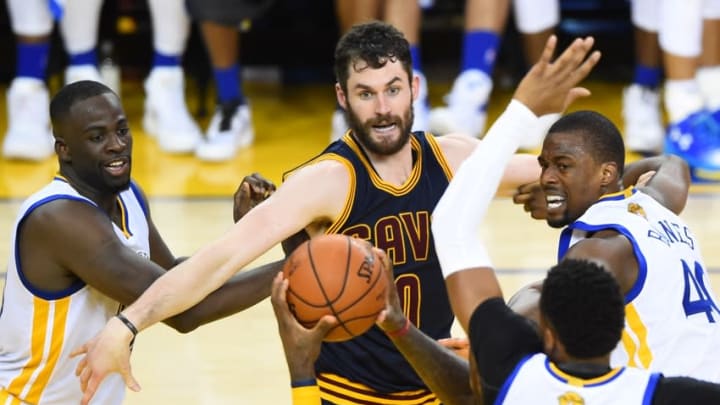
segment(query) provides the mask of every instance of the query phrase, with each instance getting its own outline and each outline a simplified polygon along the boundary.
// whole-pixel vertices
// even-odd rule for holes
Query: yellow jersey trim
[[[326,160],[332,160],[337,162],[346,167],[350,178],[349,183],[349,188],[341,214],[334,220],[325,232],[327,234],[332,234],[337,233],[340,228],[344,225],[348,218],[352,209],[355,199],[357,183],[356,178],[356,174],[352,163],[345,158],[334,153],[330,153],[322,155],[308,163],[309,164],[315,163]]]
[[[566,373],[559,368],[554,363],[550,362],[549,363],[550,370],[559,377],[566,380],[569,385],[577,387],[600,384],[604,383],[612,379],[624,369],[622,367],[614,368],[605,374],[591,379],[584,379]]]
[[[31,403],[38,403],[43,391],[47,385],[61,354],[64,341],[65,329],[70,302],[70,297],[52,301],[47,301],[34,296],[33,301],[34,311],[31,341],[31,356],[18,377],[11,381],[7,388],[8,393],[13,396],[19,398],[26,392],[23,401]]]
[[[437,161],[441,167],[446,176],[449,182],[453,177],[453,173],[448,162],[444,155],[444,154],[435,137],[426,133],[424,133],[427,141],[430,146]]]
[[[632,196],[635,190],[634,186],[630,186],[626,188],[617,192],[605,194],[601,196],[598,200],[602,200],[621,196],[624,198],[628,198]]]
[[[623,331],[621,340],[624,348],[628,356],[628,366],[637,367],[648,369],[653,360],[653,355],[650,349],[647,336],[648,332],[637,311],[632,303],[625,305],[626,323],[626,327]],[[635,339],[630,335],[634,335]]]
[[[379,393],[366,385],[353,382],[347,379],[334,374],[321,373],[317,378],[318,385],[320,388],[320,394],[323,399],[330,401],[337,405],[355,405],[373,403],[380,403],[388,405],[441,405],[435,394],[425,389],[397,392],[387,394]]]
[[[4,405],[22,405],[22,402],[18,399],[10,394],[8,391],[1,387],[0,388],[0,403]]]
[[[410,137],[411,149],[416,152],[417,157],[410,174],[403,184],[399,187],[385,181],[379,176],[371,164],[367,159],[361,148],[352,136],[346,136],[344,139],[350,148],[353,150],[368,172],[372,183],[377,188],[395,196],[400,196],[405,194],[412,190],[419,180],[422,169],[423,158],[421,149],[418,141],[412,136]]]

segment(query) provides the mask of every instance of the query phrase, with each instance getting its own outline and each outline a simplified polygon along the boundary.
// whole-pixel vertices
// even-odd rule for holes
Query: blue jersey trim
[[[48,300],[54,300],[63,298],[71,295],[83,288],[86,285],[85,282],[79,279],[66,289],[51,292],[42,290],[34,287],[24,275],[20,258],[19,243],[17,239],[20,230],[25,220],[32,211],[43,205],[56,200],[64,199],[82,202],[97,208],[95,204],[88,200],[80,197],[69,195],[58,194],[47,197],[36,202],[29,207],[19,222],[16,229],[16,240],[14,250],[16,266],[19,278],[23,285],[34,295],[40,298]]]
[[[536,354],[531,354],[522,358],[518,363],[513,371],[506,379],[497,395],[494,405],[499,405],[503,403],[505,399],[514,380],[519,372],[526,362],[532,358]]]
[[[653,400],[654,395],[657,388],[657,385],[662,375],[661,373],[652,373],[649,379],[643,399],[642,405],[651,405]]]
[[[635,257],[638,262],[638,273],[637,278],[631,289],[625,295],[625,304],[632,302],[639,294],[642,290],[647,276],[647,262],[636,240],[627,228],[618,224],[609,224],[591,225],[584,222],[576,222],[561,233],[561,249],[562,257],[567,251],[569,242],[573,229],[577,229],[587,232],[596,232],[604,230],[613,230],[623,235],[629,240],[632,245]]]
[[[140,205],[146,218],[150,215],[148,215],[149,212],[147,203],[143,196],[143,195],[135,181],[131,180],[130,183],[130,188]]]

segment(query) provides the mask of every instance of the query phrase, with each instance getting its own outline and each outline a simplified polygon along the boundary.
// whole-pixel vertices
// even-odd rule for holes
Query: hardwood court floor
[[[222,164],[201,163],[189,156],[171,156],[160,152],[154,141],[141,131],[142,93],[139,83],[125,83],[123,99],[135,138],[133,174],[149,195],[154,220],[175,255],[189,255],[206,243],[220,236],[231,224],[231,196],[243,175],[258,171],[278,183],[283,171],[303,162],[322,149],[327,143],[334,100],[331,85],[302,86],[286,88],[269,85],[248,85],[248,94],[251,101],[256,131],[256,143],[230,162]],[[139,393],[130,393],[126,403],[132,405],[167,404],[187,405],[202,404],[286,404],[290,402],[288,376],[272,310],[266,299],[254,308],[182,336],[164,325],[152,327],[138,338],[132,360],[135,375],[144,389]],[[558,231],[550,229],[543,223],[530,219],[507,199],[494,201],[482,232],[507,297],[527,283],[539,279],[555,259]],[[49,180],[58,168],[54,158],[36,165],[0,160],[0,272],[4,272],[9,252],[9,236],[20,201]],[[694,230],[703,248],[715,291],[720,292],[720,239],[717,232],[720,219],[719,185],[695,186],[684,216]],[[620,84],[589,83],[594,96],[575,107],[599,109],[620,124]],[[490,116],[495,118],[510,96],[506,91],[495,95],[490,107]],[[431,99],[436,106],[449,86],[431,86]],[[257,264],[280,258],[280,250],[275,248],[257,260]],[[4,92],[0,92],[0,110],[4,111]],[[198,100],[191,94],[191,109]],[[0,129],[5,133],[4,117]]]

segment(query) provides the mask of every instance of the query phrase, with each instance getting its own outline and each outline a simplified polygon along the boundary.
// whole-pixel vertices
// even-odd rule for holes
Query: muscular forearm
[[[251,270],[244,271],[232,278],[220,288],[209,295],[199,303],[178,315],[166,320],[166,323],[181,332],[186,333],[202,325],[242,311],[256,304],[269,296],[273,277],[282,270],[283,260],[267,264]]]
[[[223,284],[233,274],[243,266],[234,266],[231,262],[221,259],[233,256],[226,240],[206,247],[157,279],[135,302],[123,311],[127,318],[131,320],[140,331],[154,324],[186,310],[200,301]]]
[[[444,405],[459,404],[474,404],[473,395],[469,383],[469,367],[468,362],[441,345],[413,326],[410,326],[408,332],[402,336],[391,338],[395,345],[426,384],[438,397]]]

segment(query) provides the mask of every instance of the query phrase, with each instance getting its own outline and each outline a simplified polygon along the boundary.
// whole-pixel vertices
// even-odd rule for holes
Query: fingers
[[[591,53],[582,63],[576,71],[576,75],[577,74],[581,75],[581,79],[585,77],[594,67],[600,60],[602,55],[600,51],[596,50]],[[585,55],[590,48],[584,53]]]
[[[87,366],[88,360],[87,362],[87,357],[83,357],[76,367],[75,371],[75,375],[79,377],[80,376],[82,372]],[[71,353],[71,357],[73,356]]]
[[[387,318],[388,315],[387,310],[388,309],[384,309],[382,310],[381,310],[377,317],[375,322],[378,324],[380,324],[384,322]]]
[[[563,110],[567,110],[570,105],[580,98],[591,96],[591,92],[587,89],[582,87],[575,87],[570,90],[567,94],[563,106]]]
[[[324,338],[329,332],[333,328],[338,324],[338,319],[330,315],[326,315],[322,317],[312,329],[312,333],[317,337]]]
[[[69,357],[72,358],[82,354],[86,354],[88,352],[89,348],[89,347],[88,343],[86,343],[81,346],[75,349],[71,352]]]
[[[555,35],[551,35],[546,42],[546,43],[540,58],[538,61],[538,66],[546,66],[550,64],[557,44],[557,38]]]
[[[522,193],[518,192],[513,195],[513,203],[516,204],[521,205],[519,204],[524,204],[530,200],[531,198],[531,194],[529,193]]]
[[[84,387],[83,392],[83,396],[81,401],[81,405],[85,405],[89,404],[97,389],[104,376],[105,375],[91,375],[87,383],[81,382],[81,386]]]
[[[642,187],[646,185],[652,178],[656,173],[656,171],[652,170],[651,170],[640,175],[635,185],[637,187]]]
[[[373,251],[378,259],[382,263],[383,267],[385,270],[390,276],[392,278],[393,271],[391,262],[388,258],[387,255],[384,250],[374,247],[373,246]]]
[[[264,198],[266,198],[276,190],[275,184],[266,179],[258,173],[254,173],[246,179],[248,179],[247,185],[248,183],[251,188],[254,196],[261,196]]]
[[[591,36],[584,38],[577,38],[564,51],[553,64],[553,68],[557,70],[556,74],[560,75],[562,77],[572,74],[579,67],[583,64],[583,61],[594,44],[594,40]]]
[[[141,388],[139,384],[132,374],[130,369],[129,366],[126,370],[121,373],[123,379],[127,387],[131,390],[135,392],[139,392]]]

